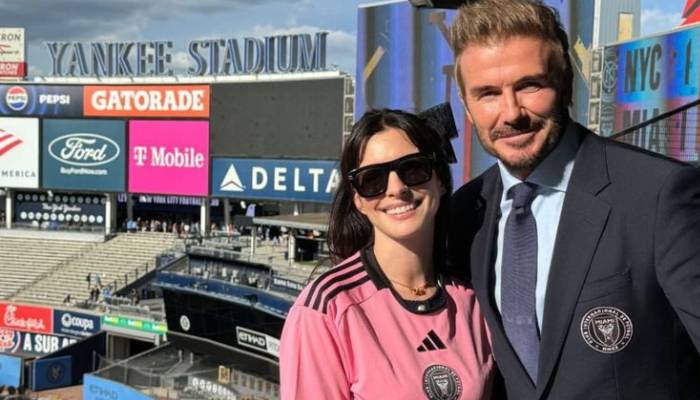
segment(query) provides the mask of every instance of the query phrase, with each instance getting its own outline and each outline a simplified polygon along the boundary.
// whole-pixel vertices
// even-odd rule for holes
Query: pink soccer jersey
[[[282,334],[280,361],[282,399],[434,399],[447,400],[488,399],[491,387],[493,362],[488,331],[472,289],[449,278],[442,278],[436,294],[429,300],[417,302],[403,300],[394,292],[370,250],[357,253],[318,278],[303,291],[289,312]]]

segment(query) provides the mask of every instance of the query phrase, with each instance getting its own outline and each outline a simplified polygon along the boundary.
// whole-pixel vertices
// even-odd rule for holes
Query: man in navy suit
[[[451,30],[459,92],[483,148],[498,159],[497,164],[459,189],[453,197],[449,247],[450,267],[469,274],[491,330],[495,355],[509,399],[700,399],[700,173],[690,166],[597,136],[568,118],[573,82],[567,39],[555,12],[537,0],[476,0],[460,8]]]

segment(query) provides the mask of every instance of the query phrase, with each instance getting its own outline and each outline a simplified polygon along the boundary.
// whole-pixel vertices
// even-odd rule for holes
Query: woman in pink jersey
[[[440,143],[446,143],[424,118],[396,110],[369,111],[356,123],[343,151],[340,167],[342,179],[332,207],[327,243],[338,264],[305,288],[290,311],[283,330],[280,359],[282,399],[422,399],[461,400],[490,398],[493,362],[488,331],[471,288],[441,273],[444,257],[446,215],[452,184],[448,163],[449,154]]]

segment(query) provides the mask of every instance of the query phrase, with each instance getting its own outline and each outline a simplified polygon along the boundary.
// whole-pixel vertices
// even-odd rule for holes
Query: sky
[[[233,38],[241,40],[245,37],[260,38],[274,34],[329,32],[327,63],[354,75],[358,5],[370,2],[366,0],[22,0],[0,0],[0,27],[25,27],[28,43],[29,76],[46,75],[52,70],[49,53],[44,43],[48,41],[80,42],[103,41],[169,40],[174,43],[173,65],[179,72],[190,66],[190,58],[186,52],[186,45],[192,40],[222,38]],[[671,29],[679,24],[685,0],[642,0],[641,32],[643,36]]]

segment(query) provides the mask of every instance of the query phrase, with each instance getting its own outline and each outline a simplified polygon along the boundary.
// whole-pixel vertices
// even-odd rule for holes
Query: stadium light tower
[[[412,5],[417,8],[434,8],[453,9],[457,9],[462,5],[472,0],[408,0]]]

